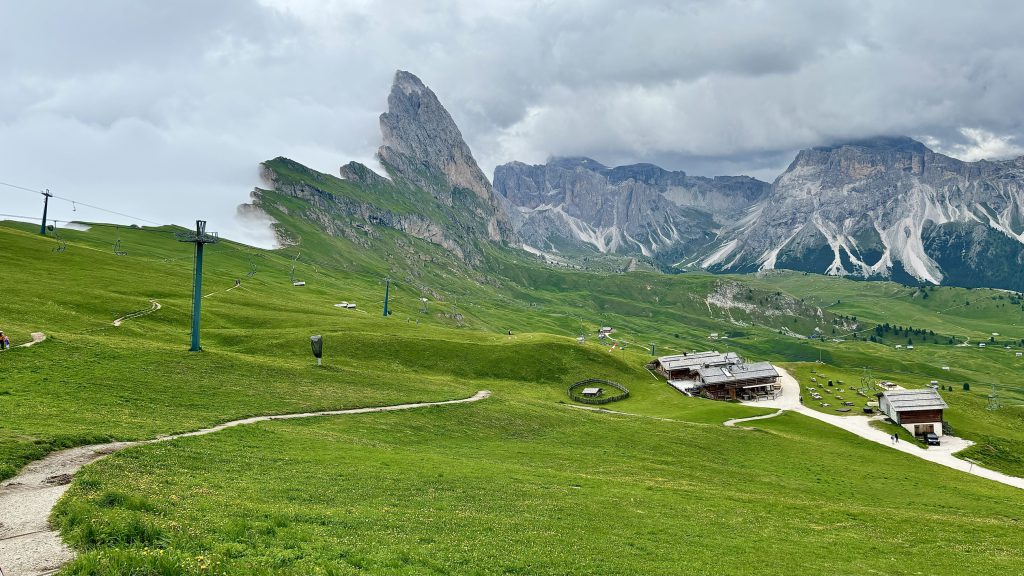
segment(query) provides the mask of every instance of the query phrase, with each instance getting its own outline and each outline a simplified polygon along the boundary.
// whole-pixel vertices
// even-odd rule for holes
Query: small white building
[[[596,397],[601,395],[602,389],[598,387],[588,387],[583,389],[582,395],[586,397]]]
[[[918,436],[928,433],[933,433],[941,437],[943,433],[943,412],[948,406],[936,390],[929,388],[913,390],[893,390],[882,392],[879,396],[879,410],[893,421],[903,427],[913,435]]]

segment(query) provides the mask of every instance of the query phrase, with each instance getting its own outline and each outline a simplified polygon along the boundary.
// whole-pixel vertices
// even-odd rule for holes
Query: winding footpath
[[[777,416],[786,411],[792,411],[853,433],[865,439],[925,460],[977,476],[1018,488],[1024,489],[1024,478],[1012,476],[988,469],[968,461],[955,457],[954,454],[972,445],[972,442],[953,436],[942,436],[942,446],[924,448],[912,442],[901,441],[893,445],[889,433],[871,426],[872,420],[882,420],[883,416],[848,415],[844,416],[823,413],[803,405],[799,402],[800,390],[799,385],[795,378],[782,368],[774,366],[781,376],[783,394],[775,400],[743,402],[745,405],[768,408],[776,408],[780,410],[771,415],[745,419],[729,420],[725,425],[734,425],[740,422]]]
[[[734,427],[738,424],[753,421],[773,418],[783,414],[784,410],[782,408],[777,411],[770,414],[751,417],[734,419],[727,420],[723,424],[728,427]]]
[[[141,317],[157,311],[161,309],[162,305],[156,300],[150,299],[151,308],[131,313],[114,320],[112,324],[115,328],[121,326],[124,321]]]
[[[59,534],[50,527],[48,519],[55,504],[66,491],[76,472],[84,466],[103,457],[129,447],[209,434],[233,427],[267,421],[315,417],[363,414],[406,410],[427,407],[475,402],[490,397],[490,391],[480,391],[471,397],[447,401],[414,403],[377,407],[260,416],[231,421],[210,428],[143,441],[112,443],[78,447],[53,453],[24,467],[17,476],[0,483],[0,568],[5,576],[42,576],[56,572],[65,563],[73,559],[75,553],[61,542]]]

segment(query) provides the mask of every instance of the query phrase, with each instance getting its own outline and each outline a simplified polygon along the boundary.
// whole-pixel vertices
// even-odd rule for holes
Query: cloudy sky
[[[696,174],[748,174],[772,180],[800,148],[875,134],[907,134],[923,140],[933,148],[967,160],[1024,154],[1024,34],[1024,2],[852,1],[526,1],[194,0],[169,2],[121,0],[23,2],[0,0],[0,179],[155,221],[185,224],[206,217],[212,230],[263,244],[268,237],[234,218],[235,208],[258,182],[257,163],[282,154],[332,174],[349,159],[371,162],[379,140],[378,122],[395,69],[411,70],[432,87],[455,118],[486,174],[506,161],[543,162],[549,155],[587,155],[607,164],[647,161]],[[41,206],[38,195],[0,186],[0,213],[35,215]],[[55,200],[51,214],[60,219],[128,220]]]

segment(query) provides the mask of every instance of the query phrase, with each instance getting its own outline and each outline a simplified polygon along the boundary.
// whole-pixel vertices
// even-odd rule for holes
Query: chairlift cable
[[[0,182],[0,185],[6,186],[12,188],[34,193],[38,194],[44,192],[41,190],[37,190],[17,185],[4,182]]]
[[[86,203],[69,198],[56,195],[43,190],[38,190],[5,182],[0,182],[1,185],[20,190],[33,193],[47,193],[50,197],[72,203],[74,212],[77,212],[77,205],[81,204],[82,206],[146,223],[161,227],[163,224],[146,219],[138,217]]]

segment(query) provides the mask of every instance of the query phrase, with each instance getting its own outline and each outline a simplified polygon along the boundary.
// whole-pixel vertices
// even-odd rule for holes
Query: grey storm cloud
[[[391,2],[308,0],[138,2],[126,0],[27,2],[0,0],[0,179],[153,220],[185,224],[199,217],[232,237],[267,245],[266,229],[235,219],[235,208],[258,182],[257,163],[282,154],[329,173],[352,158],[370,164],[380,139],[377,123],[395,69],[411,70],[432,87],[455,118],[486,173],[507,161],[541,162],[551,155],[589,155],[608,165],[645,161],[704,175],[743,173],[773,179],[800,148],[877,134],[910,134],[936,149],[969,160],[1023,154],[1024,54],[1024,4],[1016,2],[730,1]],[[35,215],[40,199],[25,192],[0,188],[0,213]],[[112,215],[56,204],[54,217],[119,221]]]

